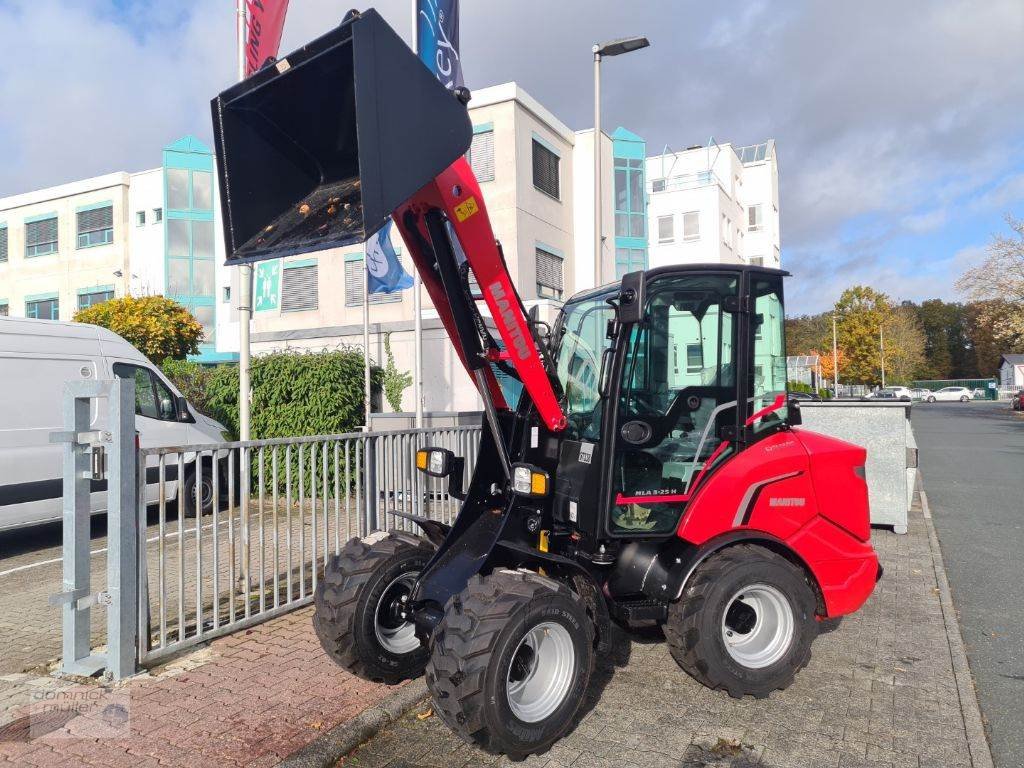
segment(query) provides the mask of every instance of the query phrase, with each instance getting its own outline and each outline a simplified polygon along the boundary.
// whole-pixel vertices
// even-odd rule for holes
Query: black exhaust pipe
[[[392,212],[468,150],[473,136],[465,104],[437,80],[374,9],[348,16],[340,26],[224,91],[211,102],[228,263],[246,263],[362,242],[381,227]]]

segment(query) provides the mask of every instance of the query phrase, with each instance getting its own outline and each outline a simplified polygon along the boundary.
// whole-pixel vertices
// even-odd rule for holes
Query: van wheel
[[[679,600],[671,604],[664,631],[672,655],[682,668],[699,682],[712,689],[725,689],[734,699],[749,695],[765,699],[772,691],[790,686],[796,673],[809,662],[812,641],[817,635],[816,596],[803,571],[778,554],[757,545],[739,544],[712,555],[697,569]]]
[[[196,517],[196,473],[194,468],[186,472],[185,479],[179,497],[179,508],[183,509],[185,517]],[[203,515],[211,514],[213,510],[214,497],[213,488],[213,479],[207,466],[203,470],[200,490],[201,508]]]

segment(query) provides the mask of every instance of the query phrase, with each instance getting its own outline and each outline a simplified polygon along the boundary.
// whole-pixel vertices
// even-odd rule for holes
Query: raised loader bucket
[[[372,9],[347,19],[338,27],[220,94],[211,102],[228,263],[250,262],[361,242],[383,226],[389,214],[467,151],[473,134],[465,105],[435,78],[377,12]]]

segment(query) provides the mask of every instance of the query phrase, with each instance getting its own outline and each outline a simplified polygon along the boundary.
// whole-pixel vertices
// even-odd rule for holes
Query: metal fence
[[[361,433],[144,449],[140,451],[139,495],[148,502],[146,539],[138,548],[141,579],[138,662],[147,664],[208,639],[255,624],[309,603],[329,557],[337,553],[348,539],[382,528],[414,529],[416,524],[394,512],[420,515],[450,523],[458,511],[458,501],[447,496],[447,480],[428,477],[414,468],[415,449],[426,446],[445,447],[466,458],[466,482],[475,464],[480,426],[456,426],[443,428]]]

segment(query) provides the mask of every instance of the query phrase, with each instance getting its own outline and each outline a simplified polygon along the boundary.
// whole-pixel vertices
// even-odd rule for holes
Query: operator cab
[[[591,535],[594,540],[621,537],[669,536],[674,532],[699,479],[745,444],[787,423],[782,271],[759,268],[699,265],[652,270],[645,275],[641,321],[627,326],[618,321],[616,307],[622,290],[617,285],[577,295],[566,303],[556,330],[555,368],[568,421],[556,480],[555,519]],[[767,408],[772,409],[748,425],[751,416]]]

